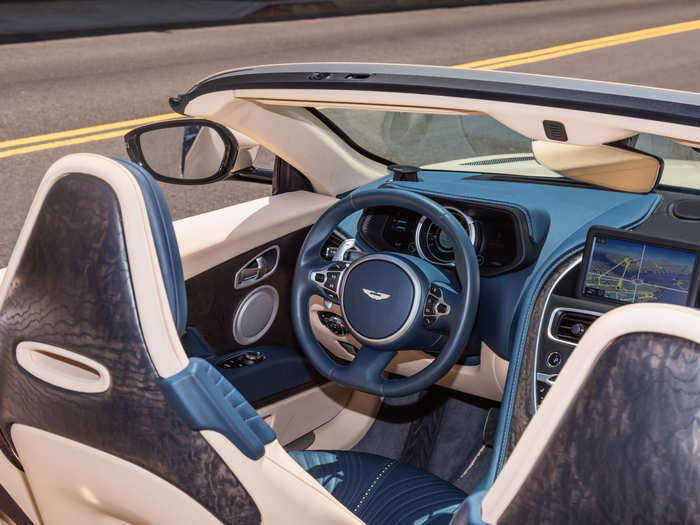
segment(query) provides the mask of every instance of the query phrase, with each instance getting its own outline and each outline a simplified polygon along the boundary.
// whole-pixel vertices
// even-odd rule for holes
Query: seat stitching
[[[394,459],[386,464],[382,470],[380,471],[367,489],[358,503],[352,512],[357,513],[362,505],[383,475],[387,472],[390,467],[394,466],[397,463]]]

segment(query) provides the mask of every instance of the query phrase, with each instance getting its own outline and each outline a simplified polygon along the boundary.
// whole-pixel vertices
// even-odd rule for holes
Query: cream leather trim
[[[501,358],[486,344],[482,342],[480,364],[471,366],[456,364],[450,370],[437,384],[462,392],[494,400],[500,401],[504,390],[509,362]],[[309,314],[313,333],[321,345],[338,357],[347,360],[351,360],[355,358],[340,345],[340,341],[351,343],[359,349],[362,345],[349,334],[342,336],[337,336],[320,323],[317,311],[331,311],[341,316],[340,309],[335,303],[330,309],[326,309],[321,298],[317,296],[312,296],[309,302]],[[430,364],[434,359],[430,354],[417,350],[399,352],[385,370],[404,376],[409,376],[418,372]]]
[[[138,466],[101,451],[51,433],[24,425],[16,424],[11,427],[11,434],[20,456],[39,508],[45,525],[81,525],[135,523],[151,523],[181,525],[199,524],[206,525],[219,525],[220,521],[191,497],[161,478]]]
[[[257,460],[251,460],[243,454],[222,435],[213,431],[201,431],[202,435],[216,451],[233,472],[246,489],[259,508],[263,525],[304,525],[315,523],[332,525],[339,524],[362,524],[363,522],[342,505],[299,465],[289,455],[276,440],[265,447],[265,455]]]
[[[661,168],[660,162],[654,157],[636,152],[604,145],[592,146],[582,146],[541,141],[532,141],[532,149],[537,162],[565,176],[593,184],[621,191],[640,193],[648,193],[654,188]]]
[[[134,286],[137,309],[145,341],[152,361],[160,376],[168,377],[182,370],[189,362],[181,345],[174,324],[156,252],[145,204],[138,184],[128,170],[120,164],[106,157],[94,154],[82,153],[68,155],[58,160],[50,167],[39,186],[9,261],[5,278],[0,285],[0,309],[4,303],[9,288],[41,207],[49,190],[58,180],[71,173],[83,173],[92,175],[107,182],[116,194],[120,205],[129,263]]]
[[[656,303],[645,303],[625,306],[613,309],[595,321],[585,333],[516,446],[482,503],[482,515],[485,522],[495,524],[521,487],[540,456],[546,454],[547,446],[557,427],[591,371],[609,344],[615,339],[626,334],[642,332],[650,332],[675,336],[700,344],[700,311],[686,307]]]
[[[504,390],[509,362],[500,357],[484,343],[482,343],[480,361],[480,365],[454,365],[447,374],[440,379],[436,384],[455,390],[493,400],[500,401]],[[387,366],[386,370],[404,376],[409,376],[417,373],[434,361],[434,357],[424,352],[415,350],[399,352],[392,362]]]
[[[534,140],[547,140],[541,122],[546,119],[559,121],[565,124],[570,144],[595,145],[616,141],[642,132],[673,137],[680,141],[700,143],[700,128],[620,116],[515,103],[415,94],[360,91],[319,90],[241,90],[207,94],[192,101],[186,108],[187,115],[204,116],[245,134],[299,169],[313,184],[315,191],[329,195],[336,195],[387,175],[387,168],[359,154],[333,133],[329,132],[323,123],[306,110],[303,106],[346,107],[427,113],[458,114],[483,113],[491,116],[508,127]]]
[[[324,211],[336,202],[337,198],[304,191],[297,191],[276,196],[266,197],[182,219],[174,222],[174,227],[181,255],[185,280],[247,251],[295,231],[313,224]],[[230,285],[233,286],[233,274]]]
[[[7,268],[4,268],[0,269],[0,287],[2,284],[2,282],[4,278],[6,271]]]
[[[9,462],[3,453],[0,453],[0,484],[35,525],[41,525],[41,520],[29,486],[26,474]]]
[[[325,424],[337,416],[347,404],[352,394],[352,390],[335,383],[327,383],[321,386],[313,388],[277,402],[258,409],[258,413],[276,432],[278,441],[284,446]]]
[[[200,114],[245,134],[286,161],[297,169],[309,179],[316,192],[334,196],[353,189],[384,176],[388,173],[386,166],[368,159],[356,151],[335,134],[329,132],[325,125],[307,110],[297,107],[287,107],[258,104],[250,101],[233,99],[223,105],[217,104],[211,107],[216,111],[208,112],[204,104],[198,104],[197,99],[186,108],[189,115]],[[197,103],[197,109],[202,109],[194,114],[189,108]]]
[[[59,347],[36,342],[22,341],[16,346],[16,358],[19,365],[27,372],[45,382],[58,387],[77,392],[92,394],[106,392],[111,386],[111,376],[107,368],[98,362],[82,355]]]
[[[315,440],[309,448],[311,450],[349,450],[361,440],[375,421],[382,402],[382,398],[358,391],[353,391],[349,403],[336,417],[315,431]]]
[[[402,111],[469,113],[479,112],[488,114],[512,129],[534,140],[547,140],[542,124],[542,120],[556,120],[565,124],[569,139],[568,143],[582,145],[604,144],[627,137],[639,132],[661,135],[694,142],[700,142],[700,130],[696,127],[621,116],[533,105],[475,99],[408,93],[338,90],[246,89],[232,92],[237,99],[245,99],[270,105],[301,106],[347,107],[351,104],[359,109],[377,107]],[[237,130],[237,121],[223,122]],[[223,117],[226,113],[226,106],[218,113]]]

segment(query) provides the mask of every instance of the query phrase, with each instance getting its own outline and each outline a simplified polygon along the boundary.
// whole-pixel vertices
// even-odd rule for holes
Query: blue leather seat
[[[339,501],[368,525],[447,525],[457,509],[466,498],[466,494],[451,484],[431,474],[384,457],[365,453],[342,451],[293,451],[289,454],[310,474]]]

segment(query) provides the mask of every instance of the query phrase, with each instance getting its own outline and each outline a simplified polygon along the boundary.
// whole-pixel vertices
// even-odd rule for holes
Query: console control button
[[[548,384],[537,380],[536,392],[537,402],[538,405],[542,403],[550,388]]]
[[[552,352],[546,356],[546,363],[548,367],[553,368],[555,368],[561,364],[562,360],[561,354],[558,352]]]
[[[256,351],[247,351],[231,357],[220,363],[218,366],[227,369],[237,368],[254,365],[265,360],[266,358],[262,352]]]

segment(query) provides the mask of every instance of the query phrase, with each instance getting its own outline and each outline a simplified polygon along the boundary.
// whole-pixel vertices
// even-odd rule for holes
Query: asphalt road
[[[221,70],[258,64],[307,61],[372,61],[453,65],[647,28],[700,19],[700,3],[696,0],[550,0],[418,11],[102,36],[0,46],[0,92],[0,141],[168,113],[167,97],[184,91],[200,78]],[[692,91],[700,91],[700,29],[512,67],[511,70],[625,82]],[[117,138],[1,158],[0,168],[0,267],[5,266],[39,181],[51,163],[65,154],[82,151],[124,156],[123,139]],[[268,194],[270,187],[247,183],[229,182],[207,187],[163,187],[175,219]]]

